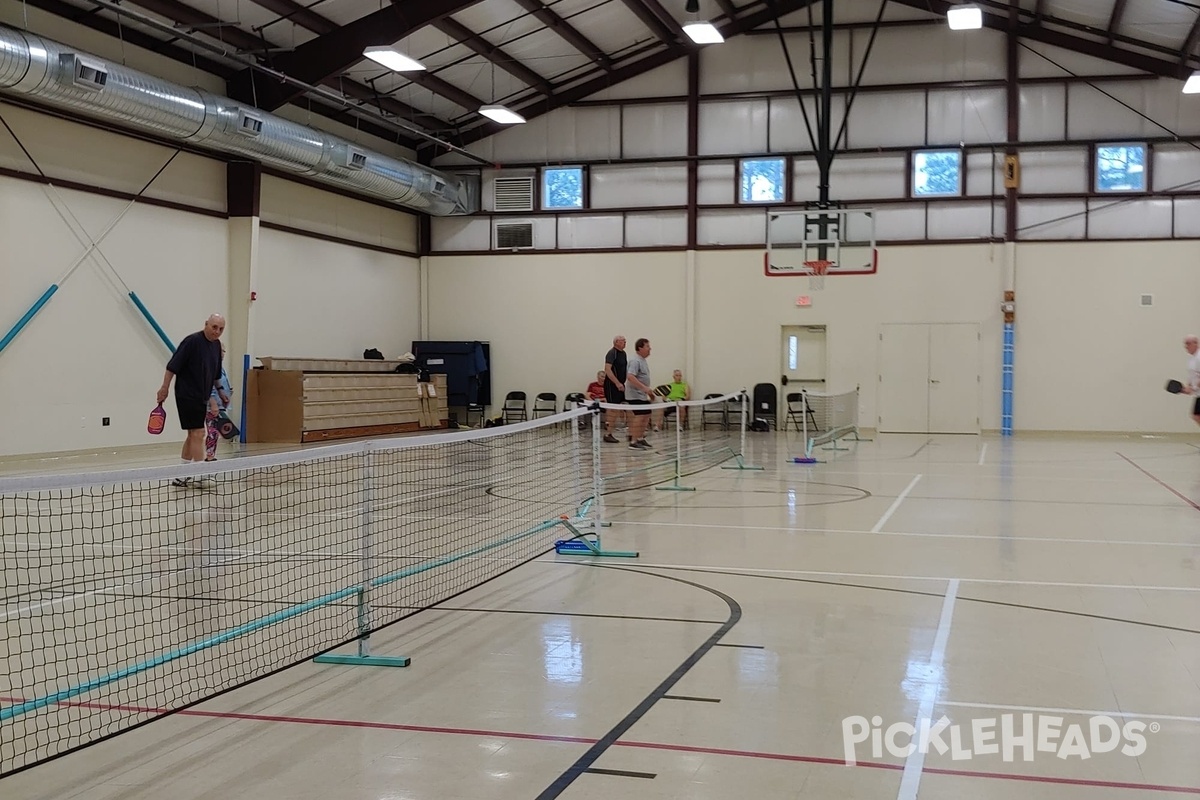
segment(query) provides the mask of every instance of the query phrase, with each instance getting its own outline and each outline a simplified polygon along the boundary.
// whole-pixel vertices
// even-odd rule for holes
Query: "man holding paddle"
[[[1189,355],[1188,366],[1188,380],[1186,384],[1173,379],[1168,382],[1166,387],[1169,392],[1191,395],[1196,397],[1192,410],[1192,419],[1200,425],[1200,339],[1195,335],[1187,335],[1184,340],[1184,348]]]
[[[181,427],[187,434],[181,453],[184,464],[205,461],[205,416],[210,397],[215,388],[220,393],[222,401],[228,405],[229,399],[219,384],[221,373],[221,346],[219,340],[225,328],[225,319],[219,314],[213,314],[207,319],[203,330],[190,334],[182,340],[167,364],[162,384],[156,396],[160,405],[167,399],[172,379],[175,379],[175,399]],[[176,479],[175,485],[187,485],[187,479]]]

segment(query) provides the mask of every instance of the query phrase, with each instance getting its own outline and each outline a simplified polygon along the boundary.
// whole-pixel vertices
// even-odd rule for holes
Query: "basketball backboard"
[[[872,274],[877,271],[878,261],[875,234],[875,211],[870,209],[806,209],[806,210],[768,211],[767,245],[764,261],[764,274],[770,277],[805,277],[814,275],[814,264],[823,262],[819,268],[829,276],[856,274]]]

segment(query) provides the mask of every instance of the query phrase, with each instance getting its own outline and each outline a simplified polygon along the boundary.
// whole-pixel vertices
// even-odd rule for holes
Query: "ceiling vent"
[[[367,160],[367,155],[364,151],[350,146],[346,151],[346,160],[343,165],[348,169],[355,170],[361,170],[366,166]]]
[[[101,61],[74,53],[65,53],[60,56],[60,64],[71,77],[71,81],[74,86],[83,90],[95,92],[102,91],[107,83],[108,75],[108,70],[105,64]]]
[[[256,137],[261,134],[263,127],[263,118],[240,108],[238,110],[238,133],[245,136]]]
[[[498,177],[493,182],[494,210],[498,212],[528,212],[533,210],[534,196],[534,176],[522,176],[518,177]]]

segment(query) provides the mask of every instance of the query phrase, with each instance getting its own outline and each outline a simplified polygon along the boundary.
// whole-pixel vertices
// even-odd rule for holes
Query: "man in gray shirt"
[[[652,447],[644,438],[650,419],[650,407],[653,388],[650,383],[650,376],[647,359],[651,351],[649,340],[641,337],[635,344],[635,355],[628,359],[625,387],[625,395],[626,403],[633,407],[633,417],[629,426],[630,442],[629,446],[634,449],[651,449]]]

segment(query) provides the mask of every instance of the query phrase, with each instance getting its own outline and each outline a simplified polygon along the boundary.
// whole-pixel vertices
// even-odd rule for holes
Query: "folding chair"
[[[557,397],[556,393],[546,392],[536,394],[533,407],[533,418],[536,419],[542,416],[549,416],[555,414],[557,410]]]
[[[789,422],[795,424],[797,432],[803,430],[804,417],[806,414],[811,431],[820,431],[811,406],[807,404],[802,393],[795,392],[786,394],[787,408],[787,415],[784,426],[785,431]]]
[[[502,419],[505,424],[512,422],[526,421],[528,418],[527,414],[526,393],[522,391],[511,391],[506,396],[502,410]]]

